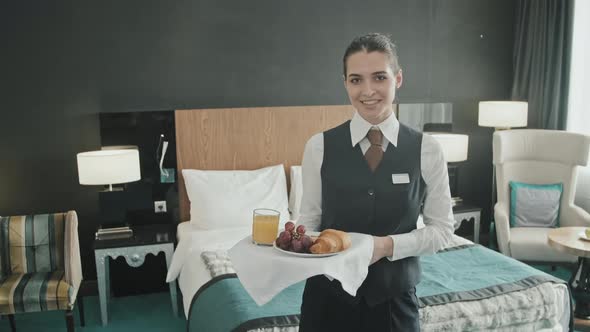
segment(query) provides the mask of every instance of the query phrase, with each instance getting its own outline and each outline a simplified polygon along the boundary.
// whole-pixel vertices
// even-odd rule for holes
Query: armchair
[[[576,193],[574,203],[586,211],[590,213],[590,167],[581,167],[579,170],[577,184]]]
[[[577,168],[587,164],[590,144],[590,137],[583,135],[561,131],[547,130],[524,129],[520,130],[495,131],[493,138],[493,162],[496,168],[496,178],[498,201],[494,208],[494,213],[498,245],[501,252],[506,255],[522,261],[552,263],[573,263],[577,262],[577,257],[559,252],[548,246],[547,234],[551,228],[533,227],[518,227],[510,228],[509,218],[510,212],[510,196],[509,181],[515,181],[533,184],[563,183],[563,190],[560,203],[559,218],[560,226],[590,226],[590,215],[585,211],[574,204],[574,197],[576,188]]]
[[[62,213],[4,217],[0,218],[0,315],[9,317],[12,332],[16,330],[14,319],[14,314],[26,312],[34,312],[52,310],[66,310],[67,332],[73,332],[74,328],[72,311],[82,279],[81,263],[77,228],[78,226],[77,215],[75,211]],[[83,309],[80,301],[80,317],[84,326]]]

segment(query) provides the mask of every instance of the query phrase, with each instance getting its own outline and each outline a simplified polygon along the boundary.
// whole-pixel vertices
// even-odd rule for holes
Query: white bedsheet
[[[473,330],[486,330],[485,326],[497,326],[521,317],[545,318],[540,322],[535,320],[516,326],[492,330],[503,331],[567,331],[569,326],[570,304],[566,285],[548,283],[522,291],[510,293],[484,300],[477,301],[457,302],[443,305],[431,306],[420,309],[421,319],[429,321],[429,325],[423,326],[423,331],[443,331],[454,330],[469,327]],[[178,227],[178,235],[179,243],[173,257],[167,277],[167,282],[178,278],[178,283],[183,296],[183,304],[186,317],[188,317],[192,299],[200,287],[212,278],[200,256],[202,251],[228,250],[236,243],[251,233],[251,227],[221,230],[200,230],[187,223],[181,223]],[[473,243],[465,239],[454,235],[449,247]],[[539,303],[534,308],[524,308],[531,303]],[[502,318],[506,322],[498,322],[498,317]],[[280,331],[297,331],[297,328]],[[506,313],[501,315],[495,315],[499,311]]]
[[[167,278],[167,282],[171,281],[178,278],[178,284],[183,296],[183,304],[186,317],[188,317],[191,302],[193,297],[201,286],[211,279],[211,276],[200,256],[203,251],[229,250],[236,243],[251,233],[251,227],[238,228],[219,230],[202,230],[195,227],[186,221],[178,225],[177,231],[178,245],[174,253],[171,264],[168,270]]]

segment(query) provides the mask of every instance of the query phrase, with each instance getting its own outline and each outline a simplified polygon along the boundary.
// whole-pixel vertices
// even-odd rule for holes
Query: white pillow
[[[212,171],[184,169],[182,172],[190,205],[190,222],[201,229],[218,229],[248,226],[252,224],[253,210],[257,208],[266,208],[280,211],[280,224],[281,228],[289,219],[286,180],[283,164],[250,171],[241,170],[231,171]]]
[[[301,166],[291,166],[290,171],[290,186],[291,184],[289,195],[289,209],[291,216],[293,220],[297,220],[299,216],[300,212],[301,200],[303,191],[302,178],[302,170]]]

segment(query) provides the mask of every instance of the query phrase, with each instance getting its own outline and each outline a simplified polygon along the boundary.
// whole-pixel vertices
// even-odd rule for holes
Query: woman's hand
[[[370,262],[370,265],[381,259],[381,258],[391,256],[393,253],[393,240],[390,236],[386,236],[382,237],[373,236],[374,249],[373,250],[373,255]]]

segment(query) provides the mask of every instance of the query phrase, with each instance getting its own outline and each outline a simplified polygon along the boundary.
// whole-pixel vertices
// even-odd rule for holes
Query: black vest
[[[321,170],[322,188],[322,211],[321,230],[329,228],[378,236],[407,233],[415,229],[420,210],[425,194],[425,184],[421,175],[421,150],[422,134],[400,123],[397,147],[390,143],[380,164],[374,173],[370,170],[359,145],[351,147],[350,120],[339,126],[324,132],[324,156]],[[394,261],[383,258],[369,267],[368,275],[358,291],[357,299],[361,295],[369,305],[380,303],[415,286],[420,281],[420,269],[418,257],[410,257]],[[393,184],[392,174],[408,174],[410,182],[405,184]]]

